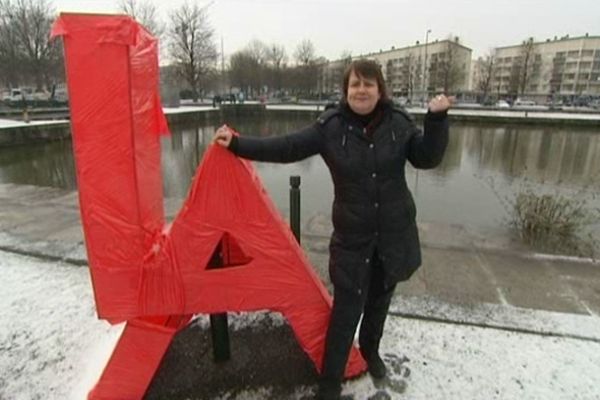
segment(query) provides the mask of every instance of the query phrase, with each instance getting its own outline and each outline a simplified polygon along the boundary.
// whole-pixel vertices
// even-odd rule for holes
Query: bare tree
[[[282,69],[287,59],[285,48],[281,45],[274,43],[268,47],[266,57],[271,73],[267,75],[270,77],[269,82],[270,86],[277,91],[281,91],[283,83],[283,73]]]
[[[164,32],[164,27],[159,18],[158,15],[157,9],[153,2],[149,0],[144,1],[140,0],[120,0],[119,9],[123,12],[132,17],[140,23],[155,36],[159,38]]]
[[[518,57],[514,57],[511,68],[511,72],[509,84],[509,93],[513,96],[523,95],[526,91],[527,87],[531,80],[532,73],[534,72],[536,56],[535,51],[534,40],[532,37],[522,42]]]
[[[186,1],[183,5],[173,11],[170,15],[170,26],[167,32],[169,43],[169,53],[180,75],[187,83],[192,93],[193,100],[197,101],[203,90],[211,73],[215,72],[217,53],[213,30],[208,23],[207,6],[201,7],[195,3],[190,4]]]
[[[22,78],[23,72],[19,66],[21,63],[19,59],[21,57],[17,45],[16,33],[6,10],[9,6],[5,1],[0,0],[0,76],[2,80],[2,84],[6,86],[14,86],[20,84]]]
[[[496,68],[496,59],[495,54],[492,49],[490,53],[483,58],[479,58],[477,62],[477,67],[479,75],[476,83],[478,91],[481,93],[481,97],[480,102],[485,102],[486,101],[491,88],[491,82],[495,74]]]
[[[62,55],[58,41],[50,43],[48,39],[52,22],[54,18],[54,12],[48,0],[5,0],[0,2],[0,59],[1,69],[12,79],[26,83],[32,83],[39,90],[45,87],[49,88],[52,83],[62,74]],[[8,84],[15,84],[14,80]]]
[[[404,66],[404,72],[403,76],[408,100],[412,102],[414,96],[414,92],[417,85],[416,82],[421,80],[422,70],[423,70],[421,62],[418,62],[415,54],[411,52],[405,59]]]
[[[430,83],[435,89],[440,88],[446,93],[451,92],[459,83],[465,79],[466,71],[461,67],[458,53],[459,39],[458,37],[454,38],[451,36],[447,39],[444,51],[438,54],[436,60],[434,55],[432,55],[431,70],[430,74],[431,78]]]
[[[286,52],[284,46],[274,43],[272,43],[268,48],[266,58],[270,65],[276,69],[281,68],[283,63],[287,60]]]
[[[299,93],[309,94],[317,88],[319,81],[318,67],[316,63],[316,54],[314,44],[308,39],[304,39],[297,47],[294,56],[298,65],[291,72],[291,84],[297,89]]]
[[[256,71],[258,71],[260,67],[257,60],[250,53],[247,49],[238,51],[230,57],[230,68],[229,75],[231,84],[238,87],[247,94],[251,94],[256,90],[257,90],[260,84],[258,81]]]
[[[299,65],[307,66],[314,62],[316,58],[315,51],[315,47],[310,39],[305,39],[299,43],[294,54],[295,59]]]
[[[529,39],[523,42],[521,50],[521,63],[520,68],[519,91],[521,95],[523,95],[531,79],[532,70],[533,70],[535,54],[534,53],[534,41],[531,36]]]
[[[257,39],[252,39],[247,45],[245,49],[250,56],[254,58],[259,65],[262,65],[266,63],[268,55],[268,47],[261,41]]]
[[[340,55],[340,60],[342,60],[342,64],[343,64],[345,68],[348,65],[352,62],[352,55],[351,51],[347,50],[343,50],[341,54]]]
[[[330,91],[339,91],[341,87],[342,78],[348,66],[352,61],[352,55],[351,51],[347,50],[343,50],[340,55],[339,61],[333,63],[333,67],[329,69],[325,76],[327,79],[326,89]]]

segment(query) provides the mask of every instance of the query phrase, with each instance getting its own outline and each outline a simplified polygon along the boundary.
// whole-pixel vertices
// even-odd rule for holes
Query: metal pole
[[[297,241],[300,245],[300,186],[301,180],[300,176],[290,176],[290,226],[293,233]]]
[[[220,313],[218,314],[210,314],[210,320],[211,336],[213,347],[213,355],[214,361],[218,363],[230,360],[230,348],[228,328],[228,322],[227,313]],[[222,246],[220,241],[214,252],[208,266],[209,269],[219,268],[223,267]]]

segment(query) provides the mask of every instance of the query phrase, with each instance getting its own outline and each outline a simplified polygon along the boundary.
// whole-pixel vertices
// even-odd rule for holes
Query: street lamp
[[[427,98],[427,78],[426,80],[427,74],[427,55],[428,37],[430,32],[431,34],[431,29],[427,29],[425,42],[424,53],[423,76],[423,102],[425,102]]]

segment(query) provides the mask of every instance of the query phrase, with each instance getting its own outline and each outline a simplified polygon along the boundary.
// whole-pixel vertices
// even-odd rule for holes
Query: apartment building
[[[587,36],[571,38],[567,36],[560,38],[549,39],[542,42],[535,42],[533,38],[518,45],[495,48],[495,59],[494,72],[492,76],[490,92],[498,96],[517,97],[524,97],[543,102],[562,97],[600,96],[600,36]]]
[[[458,37],[451,40],[434,41],[423,45],[418,42],[414,45],[397,49],[393,47],[389,50],[352,57],[352,60],[362,58],[372,59],[378,62],[381,66],[390,94],[394,96],[404,96],[410,99],[421,99],[434,93],[443,92],[457,93],[468,90],[471,62],[472,50],[459,43]],[[350,59],[333,61],[323,65],[322,76],[322,90],[329,93],[339,93],[341,89],[341,81],[343,72],[350,61]]]

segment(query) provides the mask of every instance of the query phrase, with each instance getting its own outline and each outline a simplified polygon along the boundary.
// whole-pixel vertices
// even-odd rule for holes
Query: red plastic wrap
[[[62,14],[53,27],[52,34],[64,36],[73,138],[82,220],[98,314],[112,323],[127,320],[128,324],[97,386],[90,394],[90,398],[141,398],[174,333],[186,325],[191,314],[270,309],[282,313],[293,329],[300,345],[320,370],[324,347],[324,340],[331,307],[331,298],[311,267],[289,229],[268,197],[251,163],[237,158],[225,149],[213,145],[208,149],[196,174],[188,197],[171,226],[164,225],[159,133],[168,132],[158,93],[159,76],[156,40],[128,16]],[[365,370],[365,363],[353,347],[345,376],[354,376]],[[224,268],[208,269],[209,261],[220,243]],[[143,351],[145,340],[154,343],[152,351]]]

